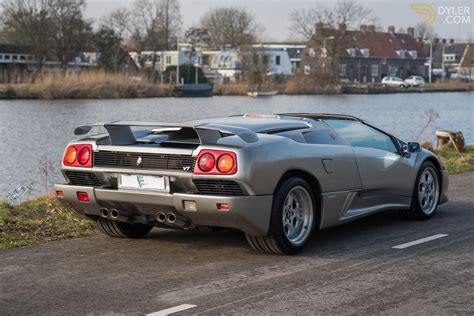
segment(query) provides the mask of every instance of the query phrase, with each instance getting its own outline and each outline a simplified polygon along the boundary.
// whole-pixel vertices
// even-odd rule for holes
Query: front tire
[[[133,224],[122,222],[115,221],[105,218],[99,217],[96,221],[97,226],[101,232],[108,236],[118,238],[139,238],[144,236],[150,232],[154,225],[148,224]]]
[[[290,255],[300,253],[311,238],[317,220],[316,215],[317,214],[314,194],[307,182],[300,178],[292,177],[285,180],[277,189],[274,196],[269,234],[266,236],[254,236],[246,234],[247,241],[254,250],[265,253]]]
[[[413,194],[411,209],[402,211],[402,214],[411,219],[422,220],[430,219],[436,213],[439,202],[441,189],[440,184],[440,176],[435,165],[428,161],[422,164],[418,173]]]

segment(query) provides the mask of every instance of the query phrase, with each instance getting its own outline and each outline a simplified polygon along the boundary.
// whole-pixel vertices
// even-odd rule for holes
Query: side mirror
[[[420,143],[416,142],[409,142],[407,145],[408,149],[408,152],[412,153],[416,152],[420,152],[421,151],[421,147]]]

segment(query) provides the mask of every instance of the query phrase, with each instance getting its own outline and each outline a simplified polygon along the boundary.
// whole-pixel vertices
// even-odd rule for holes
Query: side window
[[[326,120],[326,123],[332,127],[338,134],[349,142],[353,147],[365,147],[378,149],[398,154],[397,148],[390,137],[385,134],[358,121],[346,120]]]

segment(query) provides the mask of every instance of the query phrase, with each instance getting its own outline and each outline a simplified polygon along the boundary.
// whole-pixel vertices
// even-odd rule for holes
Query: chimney
[[[388,26],[388,33],[395,33],[395,26]]]
[[[315,25],[315,34],[318,34],[318,32],[322,31],[324,27],[323,28],[323,23],[321,22],[317,22]]]
[[[339,26],[339,30],[344,31],[346,30],[346,24],[344,23],[340,23]]]
[[[437,44],[441,41],[440,40],[439,38],[435,38],[434,41],[435,44]]]
[[[448,43],[447,42],[447,41],[444,37],[442,40],[443,45],[444,44]]]
[[[367,25],[363,25],[365,24],[361,25],[360,26],[360,31],[366,32],[367,30]]]
[[[375,25],[368,25],[368,32],[375,32]]]
[[[410,36],[414,37],[414,28],[412,27],[408,27],[407,30],[407,34],[411,35]]]
[[[449,42],[450,44],[454,44],[454,39],[450,39]]]

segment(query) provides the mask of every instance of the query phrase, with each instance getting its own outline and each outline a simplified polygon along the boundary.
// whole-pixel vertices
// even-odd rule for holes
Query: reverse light
[[[64,192],[62,191],[56,191],[56,196],[59,198],[63,198],[64,196]]]
[[[77,192],[77,197],[80,202],[82,202],[89,203],[90,201],[89,197],[87,192]]]
[[[79,167],[83,167],[92,168],[92,144],[75,144],[73,145],[69,145],[66,150],[64,155],[63,162],[65,166]]]
[[[200,174],[223,175],[231,175],[237,173],[237,158],[236,153],[228,151],[212,150],[203,150],[199,153],[194,170],[194,174]]]

